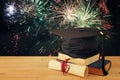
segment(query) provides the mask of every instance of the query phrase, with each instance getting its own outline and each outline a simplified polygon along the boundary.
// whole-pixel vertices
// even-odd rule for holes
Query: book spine
[[[89,72],[88,73],[102,76],[104,75],[101,64],[100,60],[101,61],[100,59],[99,61],[97,61],[93,63],[90,65],[88,65]],[[111,61],[107,60],[105,60],[105,66],[104,64],[105,71],[107,71],[108,72],[111,66]],[[99,67],[98,68],[98,66],[99,66]]]
[[[83,65],[76,65],[71,63],[67,63],[70,67],[69,71],[68,72],[68,73],[79,76],[83,77],[87,77],[88,73],[88,67]],[[63,64],[56,60],[50,60],[49,62],[49,66],[47,66],[51,69],[57,70],[61,71],[61,64]]]
[[[89,72],[87,73],[92,74],[103,76],[103,72],[102,69],[91,67],[89,67]]]

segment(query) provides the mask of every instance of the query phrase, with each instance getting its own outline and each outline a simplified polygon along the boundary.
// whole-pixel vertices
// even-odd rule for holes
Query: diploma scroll
[[[68,73],[79,76],[84,77],[86,77],[88,74],[88,67],[83,65],[78,65],[70,63],[66,63],[70,66],[69,72],[68,70]],[[49,66],[48,66],[50,69],[59,70],[61,71],[61,64],[63,64],[56,60],[50,60],[49,62]]]

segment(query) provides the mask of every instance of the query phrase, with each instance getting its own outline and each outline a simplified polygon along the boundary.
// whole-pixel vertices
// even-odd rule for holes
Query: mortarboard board
[[[98,29],[88,28],[70,28],[68,29],[59,29],[48,31],[52,34],[54,34],[59,36],[62,37],[62,42],[63,40],[61,47],[63,53],[69,55],[69,56],[77,58],[78,57],[82,58],[86,58],[94,55],[97,54],[98,41],[96,39],[99,34],[100,34]]]
[[[99,30],[98,29],[90,28],[71,28],[67,29],[61,29],[51,30],[50,33],[57,35],[63,38],[68,39],[80,38],[84,38],[91,37],[99,35]]]

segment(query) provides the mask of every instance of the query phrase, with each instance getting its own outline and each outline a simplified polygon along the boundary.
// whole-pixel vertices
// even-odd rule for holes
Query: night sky
[[[7,55],[14,56],[19,55],[17,56],[26,55],[34,56],[41,55],[51,55],[53,53],[55,56],[56,54],[55,50],[56,52],[59,49],[61,42],[59,39],[59,37],[53,36],[50,35],[46,29],[41,29],[42,30],[37,33],[33,31],[36,29],[31,29],[32,33],[28,33],[26,30],[30,29],[27,27],[33,25],[31,21],[31,18],[28,18],[29,23],[24,23],[24,25],[20,25],[18,24],[22,22],[22,20],[18,20],[18,23],[8,23],[7,21],[7,17],[3,16],[6,14],[4,14],[5,2],[8,0],[0,0],[0,55]],[[112,25],[113,26],[111,30],[109,30],[115,34],[111,35],[110,39],[105,40],[105,47],[104,45],[105,50],[104,51],[105,55],[120,55],[120,36],[119,38],[120,32],[120,0],[108,0],[107,4],[108,8],[110,11],[110,17]],[[41,26],[48,24],[46,23],[41,21],[42,25]],[[16,17],[20,18],[22,17],[18,16]],[[36,34],[37,34],[37,36],[33,36]],[[53,43],[51,45],[51,42],[55,42]],[[50,5],[49,3],[48,5]],[[46,28],[46,26],[44,27]],[[36,28],[37,30],[37,27]]]

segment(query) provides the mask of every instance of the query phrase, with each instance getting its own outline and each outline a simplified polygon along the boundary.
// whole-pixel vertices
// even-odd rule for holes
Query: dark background
[[[19,55],[30,55],[34,56],[39,55],[51,55],[49,54],[54,53],[55,55],[55,50],[60,46],[59,41],[56,41],[53,47],[53,44],[52,46],[48,44],[49,45],[45,45],[45,42],[46,44],[48,40],[52,40],[52,39],[49,35],[48,33],[42,34],[41,34],[37,37],[35,38],[31,36],[28,36],[26,32],[23,32],[25,29],[25,27],[24,26],[20,27],[18,27],[16,23],[16,25],[9,25],[4,22],[3,17],[3,9],[4,5],[3,4],[3,0],[0,0],[0,55],[10,55],[14,56]],[[115,34],[111,35],[109,39],[105,39],[104,44],[104,54],[107,55],[120,55],[120,36],[119,38],[120,32],[120,0],[108,0],[108,1],[107,5],[109,10],[110,10],[111,18],[110,16],[113,28],[110,31],[114,33]],[[43,53],[38,52],[39,47],[33,47],[35,41],[38,41],[42,43],[38,45],[40,46],[44,44],[47,48],[47,51],[43,51],[45,52]],[[20,38],[19,42],[18,47],[12,47],[15,45],[15,41],[13,36],[16,34],[20,36]],[[21,34],[22,31],[23,33]],[[14,42],[11,42],[12,41]]]
[[[120,0],[106,0],[108,1],[107,6],[108,4],[108,9],[110,10],[111,16],[112,26],[115,27],[111,30],[116,33],[114,34],[116,35],[113,35],[111,39],[108,40],[104,43],[106,43],[105,48],[105,54],[108,55],[120,55],[120,36],[119,38],[120,34],[120,14],[119,16],[120,12]]]

